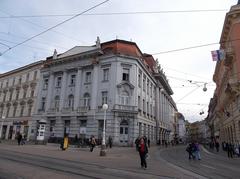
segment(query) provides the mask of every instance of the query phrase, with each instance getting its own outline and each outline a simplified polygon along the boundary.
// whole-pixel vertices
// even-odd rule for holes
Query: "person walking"
[[[195,153],[197,154],[195,155],[198,160],[201,160],[200,150],[200,146],[198,142],[195,143],[196,151]]]
[[[219,149],[220,145],[218,141],[216,141],[215,145],[217,153],[218,151],[219,153]]]
[[[140,143],[140,137],[138,137],[138,139],[137,137],[135,141],[136,151],[138,151],[139,141]]]
[[[112,148],[112,138],[113,137],[109,136],[108,141],[109,147]]]
[[[149,149],[150,147],[150,139],[148,137],[147,141]]]
[[[148,152],[148,148],[146,142],[145,143],[144,138],[141,138],[139,142],[138,149],[141,162],[141,167],[144,169],[148,168],[147,167],[146,157]]]
[[[18,133],[17,142],[18,140],[18,145],[21,145],[22,140],[22,136],[21,133]]]
[[[94,146],[95,148],[96,142],[95,137],[92,135],[90,139],[90,152],[93,152]]]
[[[188,156],[189,160],[194,159],[193,153],[191,152],[193,152],[193,148],[191,143],[189,143],[186,149],[187,153],[188,151]]]

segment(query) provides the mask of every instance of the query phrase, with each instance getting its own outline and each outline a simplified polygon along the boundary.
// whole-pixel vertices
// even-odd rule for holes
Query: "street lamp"
[[[2,120],[0,133],[0,140],[2,138],[2,134],[3,124],[5,117],[6,116],[2,116]]]
[[[106,131],[105,126],[106,116],[106,112],[108,108],[108,105],[107,104],[103,104],[102,108],[104,111],[104,117],[103,130],[102,145],[101,144],[100,156],[106,156],[106,149],[105,134],[105,129]]]

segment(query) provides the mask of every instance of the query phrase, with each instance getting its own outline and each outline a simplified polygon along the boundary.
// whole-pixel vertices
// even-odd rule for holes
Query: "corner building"
[[[35,134],[35,127],[32,126],[32,115],[33,115],[36,102],[36,98],[38,91],[38,84],[40,69],[43,65],[43,61],[38,61],[2,74],[0,74],[0,109],[1,125],[0,132],[1,139],[10,140],[14,140],[20,132],[28,141],[31,136]]]
[[[77,46],[61,54],[54,52],[53,56],[47,58],[41,71],[38,95],[34,119],[35,129],[39,131],[40,124],[44,122],[43,132],[32,136],[40,135],[44,141],[55,142],[59,142],[66,133],[69,137],[71,142],[76,137],[84,139],[88,139],[93,134],[100,144],[102,137],[104,113],[102,108],[103,104],[108,104],[108,108],[106,112],[106,139],[111,135],[114,145],[125,146],[132,146],[137,137],[145,135],[154,143],[164,140],[170,140],[171,126],[171,121],[174,121],[174,114],[176,110],[176,106],[170,95],[173,93],[164,74],[152,56],[141,52],[136,43],[122,40],[115,40],[103,43],[98,38],[95,45],[91,46]]]
[[[240,43],[239,39],[240,31],[240,0],[237,5],[232,6],[230,10],[226,15],[221,37],[220,41],[221,45],[220,48],[224,50],[226,54],[225,59],[217,62],[213,78],[216,84],[216,88],[214,96],[210,103],[208,120],[210,124],[211,134],[211,138],[219,138],[221,142],[225,141],[226,142],[238,145],[240,141],[240,82]]]

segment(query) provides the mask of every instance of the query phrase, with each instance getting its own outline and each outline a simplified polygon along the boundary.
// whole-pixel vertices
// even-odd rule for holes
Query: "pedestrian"
[[[189,155],[188,156],[189,160],[194,159],[193,152],[192,154],[193,148],[192,150],[192,145],[193,144],[189,143],[186,149],[186,151],[187,151]]]
[[[22,136],[21,133],[18,133],[17,139],[18,141],[18,145],[20,145],[22,140]]]
[[[227,150],[228,154],[228,158],[233,158],[233,148],[231,143],[226,143]]]
[[[95,148],[96,142],[95,137],[92,135],[90,139],[90,152],[93,152],[94,146]]]
[[[136,151],[138,151],[138,144],[139,146],[140,137],[138,137],[138,139],[137,137],[135,141]]]
[[[148,146],[150,149],[150,139],[147,140]]]
[[[215,145],[217,153],[218,151],[219,153],[219,146],[220,146],[218,141],[216,141]]]
[[[108,141],[109,147],[112,148],[112,138],[113,137],[109,136]]]
[[[198,160],[201,160],[200,150],[200,146],[198,142],[195,143],[196,150],[195,155],[196,153],[195,157],[196,156]]]
[[[141,167],[144,169],[148,168],[147,167],[146,157],[148,153],[148,148],[146,142],[145,143],[144,138],[141,138],[139,142],[138,149],[141,162]]]

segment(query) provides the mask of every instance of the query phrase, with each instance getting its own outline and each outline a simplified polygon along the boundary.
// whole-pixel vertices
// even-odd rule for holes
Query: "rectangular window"
[[[64,133],[65,134],[67,134],[68,135],[70,131],[70,120],[65,120]]]
[[[143,91],[147,90],[146,89],[146,76],[144,74],[143,81]]]
[[[41,106],[41,110],[44,111],[45,111],[46,98],[44,96],[42,99]]]
[[[56,123],[56,120],[50,120],[50,132],[54,132],[54,128]]]
[[[125,81],[129,81],[129,69],[124,69],[126,68],[123,69],[122,80]]]
[[[20,78],[19,76],[18,83],[19,84],[21,84],[22,80],[21,76]]]
[[[80,120],[80,127],[86,127],[87,125],[87,120]]]
[[[138,78],[138,85],[141,89],[141,80],[142,76],[141,78],[142,75],[139,71]]]
[[[27,89],[24,89],[23,98],[26,98],[27,94]]]
[[[149,80],[147,78],[147,94],[149,94]]]
[[[86,83],[90,83],[91,81],[91,72],[86,72],[86,77],[85,81]]]
[[[70,84],[72,86],[74,86],[76,81],[76,75],[71,75]]]
[[[103,81],[108,81],[109,79],[109,69],[103,69]]]
[[[44,79],[43,89],[47,89],[48,87],[48,79]]]
[[[20,90],[18,90],[20,89],[16,90],[16,100],[20,99],[19,98]]]
[[[29,105],[28,110],[28,116],[31,116],[32,107],[33,106]]]
[[[14,86],[15,84],[15,78],[14,76],[12,85]]]
[[[152,82],[150,85],[150,97],[152,97]]]
[[[23,115],[24,111],[24,106],[23,105],[21,106],[20,117],[24,116]]]
[[[107,99],[108,95],[108,93],[109,92],[105,91],[103,92],[102,93],[102,105],[105,104],[107,104],[107,100],[109,99]]]
[[[37,71],[34,71],[34,78],[32,79],[36,80],[37,76]]]
[[[62,77],[60,76],[58,76],[56,80],[56,87],[61,87],[61,85]]]
[[[13,117],[17,116],[16,115],[17,106],[14,106],[13,113]]]
[[[10,117],[9,116],[10,107],[7,107],[6,117]]]
[[[34,95],[34,90],[31,90],[31,97],[35,96]]]
[[[29,76],[30,76],[28,72],[26,76],[26,81],[29,81]]]

